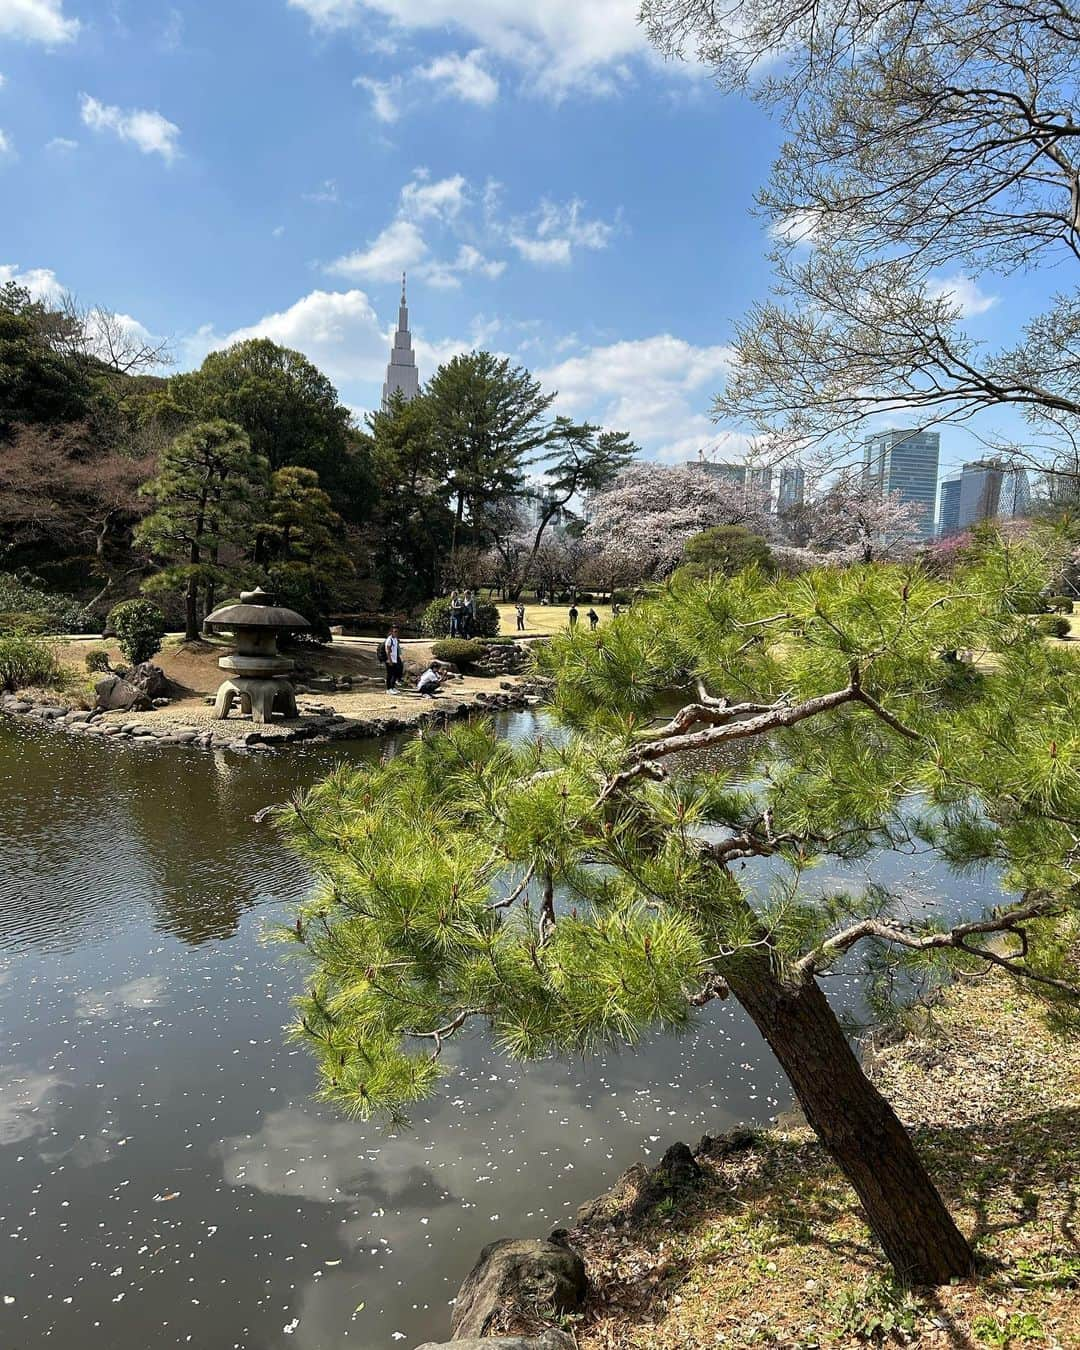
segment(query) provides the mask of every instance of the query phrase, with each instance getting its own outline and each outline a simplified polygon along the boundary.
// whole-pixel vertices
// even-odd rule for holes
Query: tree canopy
[[[186,421],[225,420],[238,424],[248,437],[253,452],[263,457],[272,471],[290,465],[314,470],[337,508],[348,520],[363,521],[369,512],[373,492],[367,447],[351,433],[349,411],[340,402],[331,381],[304,355],[264,338],[253,338],[209,354],[198,371],[172,377],[161,405],[161,414],[179,416]]]

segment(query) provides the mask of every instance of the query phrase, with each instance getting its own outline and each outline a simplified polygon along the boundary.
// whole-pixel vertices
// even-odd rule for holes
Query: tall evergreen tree
[[[318,475],[312,470],[288,465],[272,474],[266,521],[259,526],[260,546],[267,573],[280,602],[299,610],[328,637],[325,621],[344,582],[354,573],[354,564],[343,544],[343,521],[332,507],[329,496],[320,488]]]
[[[430,404],[424,395],[408,400],[396,391],[387,407],[371,415],[368,422],[372,443],[372,466],[378,489],[374,520],[374,567],[389,604],[414,604],[439,592],[441,560],[451,548],[454,520],[449,504],[447,456],[442,443],[433,433]]]
[[[372,499],[372,483],[366,444],[351,432],[349,411],[340,402],[331,381],[301,353],[261,338],[247,340],[208,355],[199,370],[173,377],[159,403],[158,413],[188,422],[221,418],[238,424],[248,436],[252,450],[266,460],[271,470],[291,465],[315,470],[337,509],[350,521],[364,521]]]
[[[489,540],[488,517],[499,504],[520,495],[525,468],[538,450],[550,441],[550,428],[545,418],[556,394],[545,394],[528,371],[490,353],[480,351],[458,356],[439,368],[427,386],[426,395],[433,436],[446,456],[454,520],[451,551],[466,542],[483,547]]]
[[[284,938],[305,948],[311,977],[295,1030],[318,1054],[323,1095],[362,1115],[396,1110],[431,1093],[447,1068],[440,1054],[461,1028],[486,1021],[497,1044],[523,1059],[637,1041],[651,1026],[680,1031],[710,999],[734,996],[771,1045],[812,1125],[857,1192],[869,1224],[901,1278],[933,1284],[971,1273],[973,1257],[899,1119],[862,1070],[818,978],[868,948],[875,971],[892,973],[894,958],[1002,969],[1057,998],[1079,995],[1036,957],[1035,931],[1077,904],[1080,882],[1080,689],[1071,657],[1042,643],[1023,612],[1046,581],[1042,557],[1025,548],[998,546],[946,584],[911,566],[883,563],[766,581],[754,571],[715,581],[680,583],[601,630],[554,639],[544,661],[562,734],[513,747],[481,724],[425,736],[389,762],[339,769],[286,814],[291,837],[322,880]],[[915,842],[955,867],[999,867],[1002,906],[967,924],[917,916],[885,886],[882,855]],[[826,860],[863,860],[875,880],[863,891],[817,895],[806,869]],[[939,653],[973,646],[994,656],[963,680]],[[737,743],[745,756],[736,775],[724,750]],[[683,706],[670,716],[671,690],[686,691]]]
[[[216,588],[234,575],[236,558],[254,542],[255,526],[267,484],[266,458],[254,452],[243,429],[235,423],[217,420],[199,424],[175,439],[162,455],[158,474],[144,489],[157,505],[136,531],[137,541],[168,565],[145,583],[143,589],[152,592],[183,591],[185,602],[185,640],[192,641],[199,636],[199,596],[204,596],[204,611],[212,610]]]

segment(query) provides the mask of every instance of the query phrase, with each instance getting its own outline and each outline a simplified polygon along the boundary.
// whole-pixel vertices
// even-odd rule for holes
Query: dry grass
[[[976,1350],[980,1347],[1047,1347],[1058,1350],[1080,1346],[1080,1242],[1076,1214],[1080,1188],[1080,1046],[1049,1031],[1038,1004],[1002,976],[952,987],[920,1031],[877,1059],[873,1075],[913,1131],[931,1171],[980,1257],[980,1278],[938,1290],[914,1293],[899,1288],[859,1214],[853,1194],[808,1131],[761,1132],[748,1147],[723,1156],[703,1153],[704,1183],[684,1199],[662,1201],[643,1222],[619,1222],[634,1198],[631,1182],[605,1215],[572,1232],[571,1242],[584,1254],[593,1284],[591,1301],[575,1330],[582,1350],[686,1350],[718,1346],[840,1347],[873,1344]]]

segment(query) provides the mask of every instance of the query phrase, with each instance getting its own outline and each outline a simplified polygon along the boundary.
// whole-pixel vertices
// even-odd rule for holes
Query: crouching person
[[[434,698],[448,677],[437,661],[433,661],[423,672],[418,679],[416,688],[419,694],[429,697]]]

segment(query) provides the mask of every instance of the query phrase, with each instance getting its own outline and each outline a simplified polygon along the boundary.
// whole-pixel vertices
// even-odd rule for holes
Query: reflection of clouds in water
[[[24,1141],[49,1132],[61,1105],[56,1091],[65,1085],[65,1080],[53,1074],[31,1072],[15,1066],[9,1069],[0,1070],[0,1145],[7,1145]]]
[[[415,1140],[378,1138],[372,1130],[373,1144],[365,1148],[365,1127],[350,1121],[330,1121],[309,1115],[295,1106],[267,1114],[258,1133],[227,1138],[216,1147],[222,1158],[224,1180],[230,1185],[251,1187],[268,1194],[293,1197],[317,1203],[357,1205],[378,1208],[410,1209],[432,1204],[433,1197],[448,1198],[446,1190],[436,1182],[426,1150]],[[393,1142],[393,1153],[386,1147]]]
[[[166,979],[161,976],[145,976],[130,981],[113,989],[102,989],[88,991],[78,996],[75,1002],[75,1011],[77,1016],[84,1019],[99,1018],[107,1019],[122,1011],[136,1011],[158,1007],[164,1000],[166,989]]]

